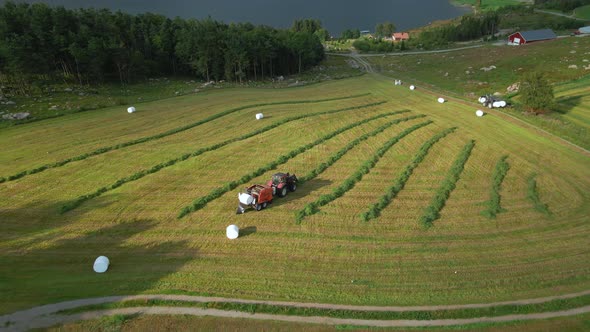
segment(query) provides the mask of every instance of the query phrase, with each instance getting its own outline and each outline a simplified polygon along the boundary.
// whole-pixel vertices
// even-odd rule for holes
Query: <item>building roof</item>
[[[404,33],[393,33],[392,36],[395,39],[409,39],[409,34],[406,32],[402,32]]]
[[[528,42],[542,40],[553,39],[557,38],[556,34],[550,29],[541,29],[539,30],[526,31],[520,32],[520,33],[524,39]]]

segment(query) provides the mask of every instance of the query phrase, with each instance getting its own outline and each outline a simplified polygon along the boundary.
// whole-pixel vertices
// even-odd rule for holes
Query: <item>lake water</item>
[[[426,25],[432,21],[457,17],[467,13],[470,9],[453,6],[447,0],[366,0],[362,1],[340,0],[197,0],[193,1],[185,0],[73,0],[46,0],[25,2],[43,2],[53,6],[63,6],[67,8],[93,7],[98,8],[103,7],[130,13],[152,12],[170,17],[195,18],[204,18],[208,16],[227,23],[236,22],[250,22],[256,24],[264,24],[279,28],[290,27],[294,19],[301,18],[316,18],[321,20],[323,25],[333,35],[338,36],[342,30],[349,29],[374,30],[375,25],[380,22],[391,21],[396,25],[398,31],[405,30]],[[0,0],[0,4],[4,4],[5,0]]]

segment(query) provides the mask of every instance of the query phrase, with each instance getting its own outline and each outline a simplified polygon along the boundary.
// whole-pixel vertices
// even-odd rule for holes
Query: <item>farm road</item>
[[[421,320],[371,320],[334,318],[330,317],[278,315],[209,309],[190,307],[169,307],[165,306],[122,308],[84,312],[70,315],[55,314],[60,311],[91,305],[134,300],[163,300],[193,302],[219,302],[261,304],[305,308],[314,308],[340,310],[373,311],[430,311],[456,309],[483,308],[504,305],[519,305],[545,303],[553,300],[573,298],[590,294],[590,290],[581,292],[541,298],[479,304],[424,306],[413,306],[409,307],[395,306],[365,306],[273,301],[251,300],[214,297],[210,297],[175,295],[151,295],[117,296],[83,299],[52,304],[36,307],[0,317],[0,331],[22,331],[34,328],[41,328],[75,321],[92,319],[112,315],[121,315],[144,314],[209,316],[233,318],[241,318],[336,325],[372,326],[381,327],[416,327],[460,325],[491,322],[505,322],[517,320],[527,320],[544,319],[576,315],[590,312],[590,306],[555,312],[462,319]]]

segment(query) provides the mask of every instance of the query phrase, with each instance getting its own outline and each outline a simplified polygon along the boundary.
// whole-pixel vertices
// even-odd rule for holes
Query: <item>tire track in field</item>
[[[354,187],[356,183],[362,180],[362,177],[370,172],[384,154],[400,140],[414,131],[415,131],[434,122],[430,120],[425,122],[415,125],[405,130],[385,143],[370,159],[366,160],[356,172],[348,178],[338,187],[331,192],[333,193],[321,195],[316,201],[306,204],[303,209],[300,210],[295,213],[295,219],[297,224],[301,223],[305,217],[312,215],[319,212],[319,208],[335,200],[343,195]]]
[[[232,298],[210,297],[179,295],[145,295],[115,296],[96,298],[89,298],[44,305],[0,316],[0,331],[21,331],[37,328],[49,327],[54,325],[112,315],[150,314],[185,315],[225,317],[303,322],[336,325],[379,326],[445,326],[473,324],[487,322],[503,322],[523,320],[543,319],[576,315],[590,312],[590,306],[554,312],[545,312],[530,314],[522,314],[488,317],[456,319],[422,320],[374,320],[346,319],[326,317],[293,316],[218,310],[187,307],[161,307],[123,308],[86,312],[70,315],[55,314],[61,311],[92,305],[138,300],[162,300],[192,302],[220,302],[294,307],[295,308],[313,308],[331,310],[373,311],[386,312],[429,311],[464,309],[487,308],[506,305],[522,305],[546,303],[554,300],[569,299],[590,294],[589,290],[581,292],[541,298],[476,304],[423,306],[370,306],[312,303],[238,299]]]
[[[107,192],[116,189],[129,182],[138,180],[150,174],[152,174],[183,161],[199,156],[203,153],[216,150],[229,144],[247,139],[255,136],[267,131],[278,127],[289,122],[315,116],[338,113],[341,112],[377,106],[385,103],[384,101],[334,110],[325,111],[309,114],[305,114],[289,117],[262,128],[236,138],[230,139],[220,143],[215,144],[211,146],[199,149],[191,153],[186,153],[181,156],[153,166],[151,168],[142,170],[130,176],[118,180],[110,186],[102,187],[91,193],[79,197],[61,206],[60,213],[66,213],[76,208],[88,200],[98,197]]]
[[[370,95],[370,93],[366,93],[349,96],[314,100],[290,101],[277,102],[254,104],[248,105],[230,109],[213,115],[199,121],[183,126],[172,129],[155,135],[143,137],[111,146],[103,147],[87,153],[56,162],[50,164],[46,164],[36,168],[27,170],[5,177],[0,177],[0,183],[12,181],[22,178],[26,176],[39,173],[49,169],[61,167],[75,161],[79,161],[112,151],[139,144],[173,135],[196,127],[207,123],[225,116],[242,110],[259,107],[277,105],[289,105],[317,103],[350,99],[358,98]]]
[[[183,208],[178,215],[178,220],[189,214],[203,208],[209,202],[220,197],[224,194],[248,182],[254,178],[261,175],[270,170],[274,169],[278,166],[285,163],[289,160],[306,151],[344,132],[371,121],[385,117],[410,112],[408,109],[403,111],[391,112],[382,114],[359,121],[343,127],[312,142],[291,151],[279,157],[275,160],[252,172],[243,176],[239,180],[228,182],[222,187],[215,188],[207,195],[194,200],[192,204]],[[425,117],[425,115],[417,115],[397,120],[398,123],[418,118]]]
[[[419,166],[421,162],[425,159],[431,148],[433,146],[440,140],[456,130],[458,127],[454,127],[445,130],[435,135],[423,144],[414,158],[395,181],[395,183],[387,189],[385,194],[365,212],[360,215],[360,217],[364,222],[379,217],[381,211],[386,208],[405,186],[405,185],[411,176],[415,168]]]

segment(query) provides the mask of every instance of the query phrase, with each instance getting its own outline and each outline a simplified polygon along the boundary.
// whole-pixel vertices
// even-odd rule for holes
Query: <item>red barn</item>
[[[550,29],[543,29],[539,30],[534,30],[530,31],[518,32],[511,34],[508,38],[510,43],[517,45],[530,43],[535,41],[548,40],[557,38],[556,34]]]

